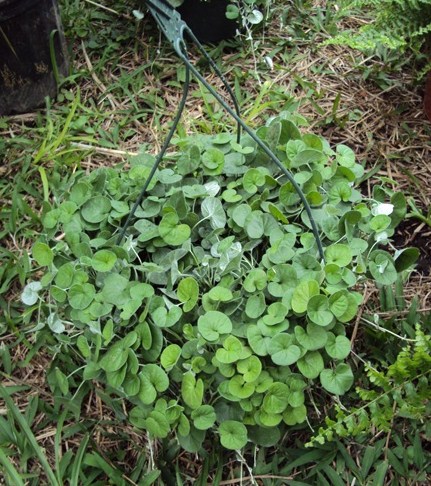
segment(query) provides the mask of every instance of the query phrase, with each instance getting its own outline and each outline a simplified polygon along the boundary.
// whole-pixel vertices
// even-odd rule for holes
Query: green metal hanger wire
[[[176,53],[184,63],[186,68],[186,75],[183,90],[183,94],[171,128],[142,189],[130,212],[117,241],[119,245],[124,237],[137,208],[142,202],[151,181],[162,160],[175,132],[185,106],[189,90],[191,73],[200,81],[225,110],[237,123],[237,139],[239,143],[242,130],[250,136],[287,178],[298,194],[307,213],[317,245],[320,257],[324,261],[324,251],[317,227],[309,204],[304,194],[292,175],[268,147],[242,120],[238,103],[230,86],[216,64],[211,58],[188,26],[181,18],[180,14],[165,0],[145,0],[145,4],[156,21],[160,29],[172,45]],[[218,92],[208,83],[191,62],[187,53],[187,48],[184,36],[186,34],[208,62],[222,82],[233,103],[234,109],[230,107]]]

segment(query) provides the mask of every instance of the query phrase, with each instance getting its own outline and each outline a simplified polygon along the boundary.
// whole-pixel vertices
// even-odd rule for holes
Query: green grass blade
[[[49,464],[45,455],[37,442],[35,437],[28,424],[16,405],[9,395],[4,387],[0,384],[0,395],[5,401],[8,408],[24,434],[39,460],[52,486],[59,486],[57,479]]]
[[[79,473],[81,469],[82,459],[83,461],[84,454],[86,450],[89,439],[89,434],[86,434],[82,440],[76,455],[76,459],[73,465],[73,469],[71,475],[70,486],[78,486],[79,477]]]
[[[61,436],[66,416],[66,412],[63,412],[58,419],[54,443],[55,449],[55,464],[57,477],[60,484],[62,483],[61,470],[60,461],[61,463],[61,453],[60,455],[61,447]]]
[[[385,482],[386,475],[388,468],[389,465],[387,461],[382,461],[376,469],[376,471],[374,475],[374,480],[372,484],[372,486],[382,486],[386,483]]]
[[[6,475],[6,480],[7,482],[9,477],[9,484],[16,486],[24,486],[24,482],[23,482],[19,473],[6,455],[0,447],[0,463],[4,468]]]
[[[39,167],[38,170],[39,171],[42,183],[44,201],[47,202],[49,201],[49,184],[47,176],[44,167]]]

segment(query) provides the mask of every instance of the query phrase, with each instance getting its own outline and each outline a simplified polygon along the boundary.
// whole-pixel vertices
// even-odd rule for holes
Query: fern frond
[[[326,418],[326,427],[320,428],[318,432],[307,445],[320,444],[330,441],[337,437],[354,437],[372,428],[386,432],[393,428],[393,421],[399,418],[415,420],[426,420],[431,398],[431,336],[424,333],[421,327],[417,324],[414,344],[401,350],[395,361],[384,370],[377,370],[370,365],[366,365],[366,372],[370,385],[369,389],[357,387],[356,391],[364,404],[347,412],[340,407],[336,407],[335,420]]]
[[[363,51],[373,51],[381,44],[391,49],[401,49],[411,48],[418,49],[424,43],[431,32],[431,0],[352,0],[345,5],[345,9],[361,9],[369,12],[374,19],[371,23],[362,27],[355,31],[350,30],[342,33],[325,42],[325,44],[332,44],[343,45]]]

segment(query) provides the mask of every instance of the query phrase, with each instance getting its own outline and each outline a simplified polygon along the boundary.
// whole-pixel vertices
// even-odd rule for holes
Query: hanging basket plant
[[[30,254],[42,277],[26,285],[21,299],[28,307],[24,320],[38,323],[34,332],[45,334],[46,342],[60,354],[63,345],[74,349],[76,371],[67,378],[57,360],[49,373],[51,386],[67,398],[80,383],[98,383],[107,396],[124,398],[129,422],[153,438],[174,438],[187,451],[199,452],[207,439],[217,439],[225,449],[240,449],[250,442],[267,446],[276,443],[287,428],[304,424],[311,413],[310,396],[317,402],[320,393],[341,396],[350,390],[355,378],[349,361],[350,347],[348,324],[355,318],[362,300],[361,284],[370,280],[381,286],[390,285],[418,258],[415,249],[392,253],[384,249],[407,210],[404,196],[375,185],[373,199],[365,199],[354,185],[364,177],[364,169],[347,146],[330,147],[323,138],[310,134],[302,135],[286,113],[258,130],[258,134],[293,173],[309,202],[323,240],[325,261],[321,261],[309,220],[291,183],[284,179],[247,135],[238,144],[234,135],[198,136],[176,141],[180,156],[157,172],[121,246],[117,244],[118,233],[151,170],[155,158],[145,153],[130,159],[130,167],[105,168],[76,176],[70,186],[43,215],[44,232]]]

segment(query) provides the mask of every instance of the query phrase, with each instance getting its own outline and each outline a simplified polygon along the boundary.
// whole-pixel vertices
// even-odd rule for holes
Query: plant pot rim
[[[0,0],[0,22],[6,21],[23,13],[27,10],[32,8],[42,0]]]

